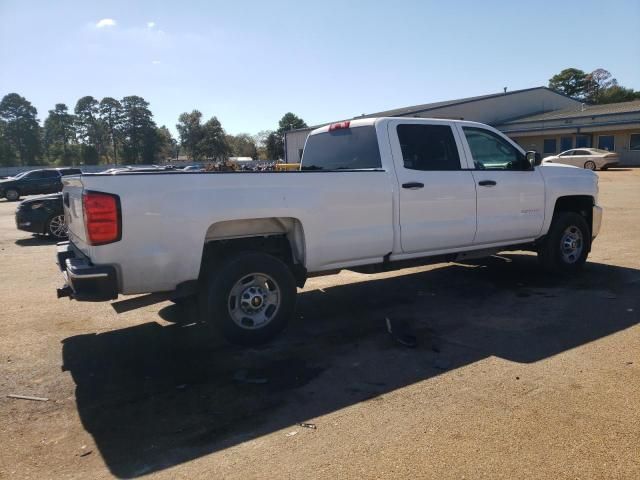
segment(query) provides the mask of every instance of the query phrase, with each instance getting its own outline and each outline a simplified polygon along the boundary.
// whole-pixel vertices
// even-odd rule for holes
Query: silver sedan
[[[557,155],[546,157],[542,160],[542,164],[555,163],[570,165],[592,170],[598,169],[603,170],[619,164],[619,156],[617,153],[595,148],[579,148],[565,151]]]

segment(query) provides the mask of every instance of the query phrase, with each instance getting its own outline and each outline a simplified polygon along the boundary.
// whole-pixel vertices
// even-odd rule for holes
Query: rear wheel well
[[[298,263],[295,263],[290,243],[286,235],[270,235],[268,236],[259,236],[240,238],[208,241],[205,245],[202,258],[199,279],[206,279],[211,269],[225,259],[241,252],[262,252],[273,256],[283,261],[291,270],[296,280],[296,284],[300,287],[304,286],[306,279],[306,269]]]

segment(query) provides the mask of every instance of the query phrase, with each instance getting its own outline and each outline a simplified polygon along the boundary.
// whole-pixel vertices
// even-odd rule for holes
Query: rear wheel
[[[5,196],[8,201],[17,201],[20,197],[20,196],[19,192],[15,189],[9,189],[5,192]]]
[[[584,217],[576,212],[556,212],[547,236],[538,251],[538,256],[542,265],[546,270],[561,273],[572,273],[581,269],[586,261],[590,249],[591,235],[590,230]]]
[[[255,345],[267,342],[285,328],[295,309],[296,291],[295,280],[288,266],[278,258],[259,252],[241,252],[222,264],[212,272],[201,296],[201,309],[203,320],[212,324],[231,342],[244,345]]]
[[[587,169],[594,171],[596,170],[596,166],[595,162],[591,161],[588,161],[584,163],[584,168]]]
[[[63,239],[67,238],[67,228],[64,215],[62,214],[52,216],[47,223],[47,234],[53,238],[58,239]]]

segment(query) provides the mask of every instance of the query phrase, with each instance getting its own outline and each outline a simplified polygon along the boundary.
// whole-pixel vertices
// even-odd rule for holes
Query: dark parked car
[[[20,203],[15,213],[16,225],[18,229],[38,234],[45,234],[56,239],[65,239],[67,236],[67,230],[63,208],[62,192],[57,194],[42,196],[25,200]]]
[[[4,197],[10,201],[16,201],[22,196],[26,195],[45,194],[60,192],[62,189],[62,176],[77,175],[82,173],[80,169],[76,168],[57,168],[55,169],[43,169],[24,172],[4,180],[0,180],[0,198]]]

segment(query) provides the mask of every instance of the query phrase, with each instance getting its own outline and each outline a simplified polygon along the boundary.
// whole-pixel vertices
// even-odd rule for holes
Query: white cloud
[[[149,21],[148,23],[147,21],[147,27],[150,29],[154,28],[156,25],[157,24],[153,21]]]
[[[100,20],[95,24],[96,29],[97,28],[113,27],[116,26],[116,21],[113,19],[109,18],[105,18]]]

